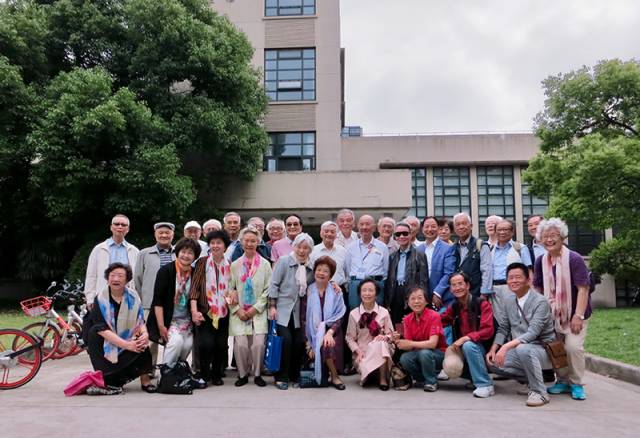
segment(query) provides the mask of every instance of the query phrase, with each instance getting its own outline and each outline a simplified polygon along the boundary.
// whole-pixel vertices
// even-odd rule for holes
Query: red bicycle
[[[34,378],[40,369],[43,360],[41,348],[42,341],[34,338],[29,334],[21,330],[15,329],[0,329],[0,390],[10,389],[14,389],[24,385]]]

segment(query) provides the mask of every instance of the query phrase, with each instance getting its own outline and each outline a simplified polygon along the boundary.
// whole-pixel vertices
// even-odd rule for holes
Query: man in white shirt
[[[339,229],[337,235],[336,240],[336,244],[340,245],[346,248],[350,244],[358,239],[357,234],[353,230],[355,223],[355,215],[353,211],[349,209],[343,209],[338,212],[336,220]]]
[[[379,240],[386,245],[389,251],[389,255],[391,255],[397,251],[399,247],[398,243],[393,237],[394,232],[396,224],[395,220],[392,218],[387,216],[383,216],[379,218],[377,225],[377,230],[379,235],[378,240]]]
[[[183,232],[183,236],[195,240],[199,244],[201,248],[201,252],[200,257],[206,257],[208,254],[208,248],[207,244],[200,239],[202,233],[202,229],[199,223],[195,220],[191,220],[185,224]]]
[[[361,237],[356,241],[351,243],[347,248],[346,264],[349,275],[348,293],[349,299],[349,308],[352,309],[358,307],[361,301],[357,290],[359,283],[366,278],[372,278],[377,284],[379,288],[376,299],[378,304],[382,304],[384,299],[384,280],[386,279],[388,271],[389,255],[388,249],[385,244],[373,238],[373,233],[375,226],[374,218],[369,215],[362,215],[358,222],[358,230]]]
[[[343,291],[346,292],[346,286],[348,275],[346,268],[346,248],[335,244],[336,237],[338,229],[337,224],[331,221],[326,221],[321,225],[320,234],[322,242],[315,246],[310,256],[312,266],[317,259],[323,256],[328,256],[336,262],[336,271],[331,280],[343,288]]]

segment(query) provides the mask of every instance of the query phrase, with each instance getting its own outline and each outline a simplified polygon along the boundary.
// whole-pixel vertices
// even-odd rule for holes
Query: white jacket
[[[88,304],[92,304],[97,293],[102,290],[107,286],[107,282],[104,276],[105,271],[109,265],[110,257],[109,248],[107,243],[109,238],[94,247],[89,257],[88,262],[85,283],[85,295]],[[139,251],[137,247],[125,241],[123,243],[126,249],[129,261],[132,271],[134,271]],[[135,290],[134,282],[132,281],[126,286],[131,290]]]

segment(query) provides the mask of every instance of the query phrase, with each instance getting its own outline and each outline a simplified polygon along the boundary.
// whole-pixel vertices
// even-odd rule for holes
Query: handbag
[[[569,365],[566,351],[563,340],[556,339],[548,342],[542,342],[546,352],[554,369],[558,369],[566,367]],[[529,324],[529,322],[520,306],[518,304],[518,309],[526,323]]]
[[[269,320],[269,331],[264,359],[263,363],[266,370],[271,373],[279,372],[282,352],[283,338],[277,335],[276,324],[276,320]]]
[[[105,388],[105,385],[102,371],[98,370],[99,371],[85,371],[71,381],[64,390],[65,396],[72,396],[85,393],[87,388],[91,386],[96,386],[101,388]]]
[[[173,367],[163,364],[160,368],[161,377],[158,386],[158,392],[166,394],[193,394],[194,384],[190,368],[187,362],[179,359]]]
[[[547,353],[554,369],[558,369],[563,368],[568,366],[568,359],[566,350],[563,341],[557,339],[550,342],[545,342],[544,346]]]
[[[411,388],[412,384],[412,379],[409,373],[405,372],[403,368],[398,365],[394,364],[391,368],[391,373],[390,371],[392,387],[395,389],[393,390],[405,391]]]

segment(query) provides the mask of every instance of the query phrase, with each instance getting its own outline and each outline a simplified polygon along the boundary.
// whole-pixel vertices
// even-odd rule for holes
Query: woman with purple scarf
[[[339,390],[344,390],[345,386],[338,376],[337,365],[339,360],[338,353],[342,351],[342,337],[341,322],[346,310],[342,292],[337,292],[330,284],[330,280],[336,272],[336,262],[326,255],[317,259],[314,265],[314,276],[315,282],[307,288],[306,312],[303,308],[301,314],[306,320],[304,325],[305,329],[307,354],[314,362],[315,379],[318,385],[322,385],[323,363],[329,371],[328,383]]]

